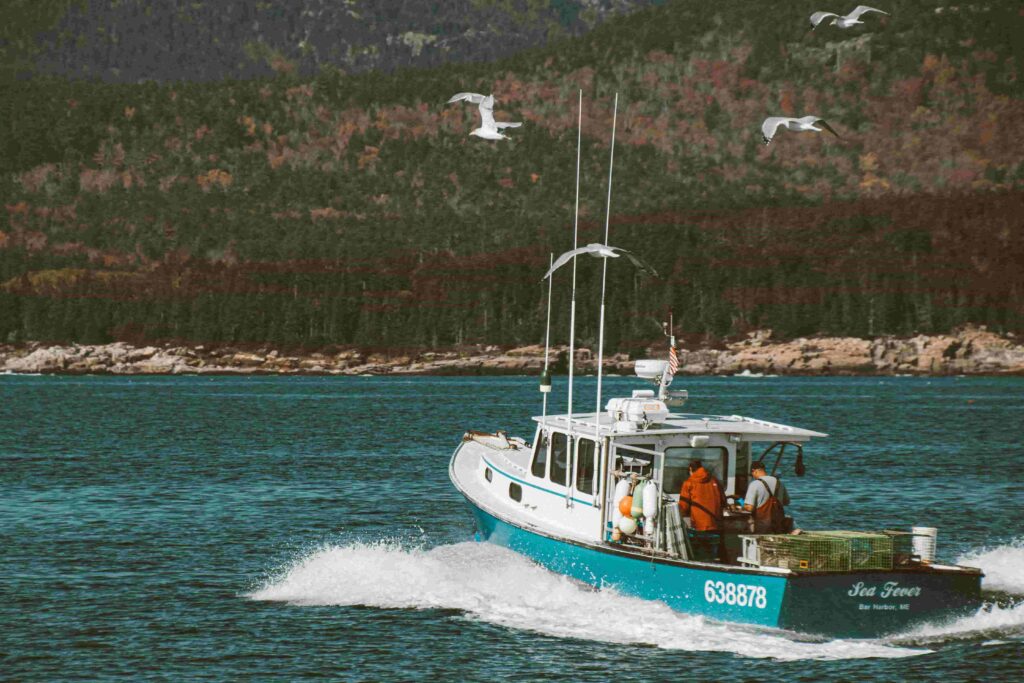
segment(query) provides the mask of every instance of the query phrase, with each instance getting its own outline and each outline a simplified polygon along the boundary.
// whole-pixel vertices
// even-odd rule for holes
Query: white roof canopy
[[[670,414],[667,418],[641,430],[614,431],[615,420],[606,413],[573,413],[571,430],[582,435],[598,433],[601,437],[632,437],[646,435],[703,434],[711,435],[718,434],[737,435],[744,441],[806,441],[813,437],[827,437],[824,433],[737,415],[726,416],[691,414]],[[556,429],[569,431],[569,416],[564,414],[532,418],[537,422]]]

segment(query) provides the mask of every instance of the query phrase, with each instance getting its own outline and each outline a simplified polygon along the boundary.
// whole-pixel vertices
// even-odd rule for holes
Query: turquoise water
[[[1023,462],[1024,380],[1007,378],[681,378],[692,397],[687,411],[756,416],[831,433],[806,449],[807,477],[786,477],[800,525],[854,527],[939,526],[939,559],[978,565],[986,571],[986,610],[952,624],[934,624],[885,640],[825,640],[705,621],[609,591],[590,591],[500,548],[474,542],[471,518],[447,478],[447,462],[464,429],[505,429],[531,438],[529,416],[540,411],[533,378],[75,378],[2,376],[0,394],[0,678],[42,680],[145,678],[192,680],[329,678],[343,680],[605,680],[623,675],[639,680],[1012,679],[1020,676],[1024,648],[1024,527],[1020,473]],[[606,394],[626,394],[637,380],[610,377]],[[584,390],[579,407],[594,409]]]

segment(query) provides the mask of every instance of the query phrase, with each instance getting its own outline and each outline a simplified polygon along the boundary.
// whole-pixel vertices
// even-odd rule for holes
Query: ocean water
[[[1019,477],[1024,461],[1024,378],[679,378],[692,395],[687,411],[756,416],[831,433],[806,448],[807,477],[786,477],[798,524],[841,528],[939,526],[938,558],[983,567],[987,605],[975,615],[882,639],[834,640],[719,623],[671,611],[659,603],[584,587],[498,547],[474,542],[471,517],[447,478],[447,462],[465,429],[500,429],[532,438],[530,415],[541,412],[535,378],[342,378],[190,377],[138,378],[4,376],[0,378],[0,680],[302,680],[667,680],[1014,680],[1024,671],[1024,501]],[[626,395],[638,380],[609,377],[606,395]],[[577,409],[593,410],[592,379],[583,379]]]

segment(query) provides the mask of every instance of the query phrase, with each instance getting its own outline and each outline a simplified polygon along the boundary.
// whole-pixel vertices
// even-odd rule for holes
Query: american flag
[[[674,376],[678,368],[678,358],[673,339],[670,343],[668,366],[668,372],[669,376]]]

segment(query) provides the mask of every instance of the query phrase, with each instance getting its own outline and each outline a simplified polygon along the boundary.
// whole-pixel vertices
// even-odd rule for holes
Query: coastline
[[[246,351],[232,346],[135,346],[122,342],[100,345],[54,345],[32,342],[21,345],[0,346],[0,374],[117,375],[464,375],[538,374],[544,366],[544,348],[536,345],[508,349],[494,346],[478,346],[455,350],[396,354],[370,353],[354,348],[325,352],[290,354],[267,347]],[[717,348],[679,349],[679,375],[1024,375],[1024,346],[1012,335],[1001,336],[983,328],[966,327],[949,334],[901,338],[889,336],[867,339],[851,337],[814,337],[782,341],[772,339],[770,330],[751,333],[746,339]],[[621,353],[604,360],[604,373],[633,374],[633,359]],[[590,348],[576,349],[577,371],[591,375],[597,368]],[[661,357],[666,353],[662,345],[653,345],[644,357]],[[551,348],[551,363],[568,352],[566,345]]]

